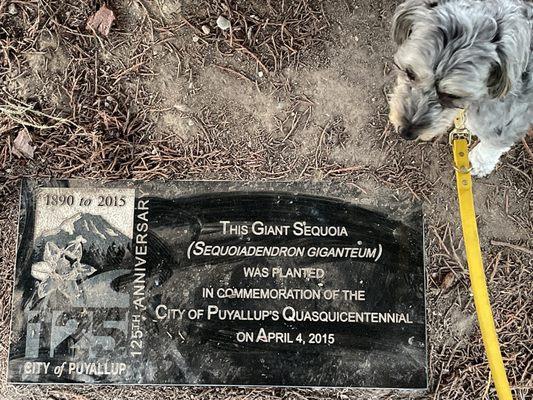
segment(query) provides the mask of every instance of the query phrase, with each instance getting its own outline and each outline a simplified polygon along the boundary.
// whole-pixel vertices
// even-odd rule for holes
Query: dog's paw
[[[482,177],[486,176],[492,172],[495,168],[498,162],[501,155],[505,150],[501,149],[496,149],[485,146],[480,142],[469,154],[469,159],[472,167],[471,172],[472,176]]]

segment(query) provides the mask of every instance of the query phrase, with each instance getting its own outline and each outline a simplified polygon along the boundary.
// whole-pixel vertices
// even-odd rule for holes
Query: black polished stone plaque
[[[420,205],[392,200],[384,195],[363,195],[338,184],[195,182],[117,182],[102,184],[80,181],[30,182],[23,183],[8,380],[14,383],[160,384],[412,388],[426,388],[427,375],[422,214]]]

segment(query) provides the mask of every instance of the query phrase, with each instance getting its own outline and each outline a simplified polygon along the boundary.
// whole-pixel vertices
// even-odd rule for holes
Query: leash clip
[[[466,127],[466,109],[460,109],[454,120],[454,127],[449,135],[449,142],[451,146],[455,140],[459,139],[463,139],[467,140],[468,146],[470,146],[472,141],[472,135],[470,131]]]
[[[460,139],[465,139],[467,142],[469,147],[471,145],[472,141],[472,135],[470,131],[468,129],[464,128],[460,129],[455,128],[450,132],[449,137],[449,144],[452,145],[454,141]]]
[[[468,149],[471,143],[472,139],[471,133],[467,130],[459,130],[454,129],[450,133],[449,139],[450,143],[454,148],[455,160],[452,164],[455,171],[461,174],[466,174],[471,172],[472,168],[471,166],[465,166],[464,164],[469,165],[468,158]],[[453,143],[457,140],[466,140],[466,146],[464,147],[464,151],[459,152],[455,155],[456,149]],[[460,156],[461,160],[462,159],[466,158],[466,161],[459,161],[464,165],[458,166],[456,162]]]
[[[465,109],[461,109],[458,113],[454,120],[454,127],[451,131],[449,135],[449,142],[454,148],[454,156],[455,160],[453,164],[453,167],[457,173],[462,174],[467,174],[471,172],[472,168],[469,164],[468,159],[468,149],[472,142],[472,135],[469,129],[466,128],[465,124],[466,120],[465,113]],[[456,146],[453,145],[456,140],[466,140],[466,145],[463,151],[461,151],[456,154]],[[464,165],[459,166],[456,164],[457,160],[461,160],[459,163]],[[463,161],[466,157],[466,162]]]

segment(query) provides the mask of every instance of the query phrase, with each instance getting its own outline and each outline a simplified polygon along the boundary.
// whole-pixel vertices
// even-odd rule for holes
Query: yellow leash
[[[490,369],[499,400],[512,400],[512,396],[500,350],[488,293],[479,240],[476,220],[472,187],[472,181],[468,156],[468,148],[472,136],[465,126],[465,111],[461,110],[455,120],[455,127],[450,134],[450,141],[452,145],[456,172],[456,181],[463,234],[472,290],[479,324]]]

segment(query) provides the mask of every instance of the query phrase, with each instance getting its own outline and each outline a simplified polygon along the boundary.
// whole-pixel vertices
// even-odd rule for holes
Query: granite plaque
[[[343,387],[426,388],[427,370],[422,212],[420,205],[380,196],[363,195],[339,184],[199,182],[117,182],[102,184],[80,181],[23,182],[14,293],[8,381],[18,383],[62,383]]]

